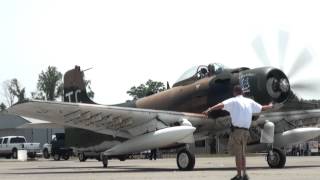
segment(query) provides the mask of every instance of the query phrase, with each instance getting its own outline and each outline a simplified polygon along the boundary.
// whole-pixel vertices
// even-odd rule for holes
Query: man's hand
[[[269,110],[270,109],[274,110],[278,110],[284,106],[284,104],[282,103],[276,103],[272,102],[267,105],[262,106],[262,111]]]
[[[273,108],[274,104],[271,102],[267,105],[263,105],[262,107],[262,111],[265,111]]]
[[[276,110],[278,110],[284,106],[284,104],[282,103],[274,103],[272,108]]]
[[[205,115],[208,116],[208,115],[211,110],[211,108],[206,109],[208,110],[201,112]]]

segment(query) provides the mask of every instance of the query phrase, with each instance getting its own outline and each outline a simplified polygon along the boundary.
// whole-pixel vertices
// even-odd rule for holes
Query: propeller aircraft
[[[66,143],[79,151],[81,156],[85,156],[85,153],[94,152],[100,152],[103,167],[108,167],[108,159],[115,157],[124,160],[130,154],[156,148],[177,149],[177,165],[180,170],[193,170],[195,163],[195,156],[188,148],[187,144],[193,143],[196,139],[211,135],[216,135],[230,131],[230,117],[226,111],[211,112],[207,117],[201,113],[208,108],[232,96],[232,89],[234,85],[240,84],[245,95],[262,104],[273,102],[277,104],[285,104],[292,95],[291,87],[299,87],[299,85],[290,85],[287,75],[280,69],[269,66],[251,69],[246,67],[229,68],[217,63],[195,66],[184,72],[175,84],[169,89],[137,100],[114,105],[103,105],[93,102],[87,95],[83,77],[83,72],[78,65],[64,74],[64,102],[30,101],[15,105],[8,109],[9,113],[15,114],[27,118],[30,122],[29,127],[47,127],[59,125],[65,127]],[[288,123],[297,120],[320,117],[320,109],[314,110],[301,110],[281,112],[271,111],[255,115],[250,132],[251,137],[248,143],[248,150],[253,152],[262,151],[267,153],[267,162],[271,168],[284,168],[286,161],[286,157],[282,148],[288,145],[305,141],[320,136],[320,128],[314,127],[310,128],[300,127],[288,128]],[[262,60],[267,62],[261,39],[257,38],[253,44]],[[312,59],[308,51],[303,51],[299,57],[294,68],[298,72],[302,60]],[[285,49],[285,41],[280,48]],[[295,73],[291,70],[289,76]]]

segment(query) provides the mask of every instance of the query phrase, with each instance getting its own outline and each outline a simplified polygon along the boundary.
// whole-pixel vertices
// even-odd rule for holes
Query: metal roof
[[[5,113],[1,112],[3,113],[0,113],[0,129],[2,129],[15,128],[24,124],[28,122],[22,118],[18,116],[12,115]]]

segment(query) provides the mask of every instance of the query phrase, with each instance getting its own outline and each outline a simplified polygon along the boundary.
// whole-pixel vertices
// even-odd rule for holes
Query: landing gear
[[[103,167],[106,168],[108,167],[108,157],[104,155],[103,154],[101,158],[103,165]]]
[[[78,154],[79,161],[81,162],[85,162],[87,159],[87,158],[84,153],[85,152],[82,152]]]
[[[179,151],[177,155],[177,165],[179,169],[180,170],[184,171],[188,171],[193,170],[195,163],[195,158],[194,154],[192,154],[189,150],[185,149],[183,149]]]
[[[269,166],[271,168],[284,168],[286,161],[286,156],[283,151],[280,150],[276,148],[273,148],[273,149],[268,152],[270,153],[268,153],[266,158]]]
[[[119,156],[119,158],[117,158],[121,161],[125,161],[127,159],[127,155],[123,155],[125,156]]]

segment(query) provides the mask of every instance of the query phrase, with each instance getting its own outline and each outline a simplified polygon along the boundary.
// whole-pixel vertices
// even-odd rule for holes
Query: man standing
[[[152,160],[152,159],[156,160],[157,156],[157,149],[151,149],[150,155],[149,159]]]
[[[223,109],[229,112],[231,117],[231,122],[232,126],[228,144],[229,152],[235,156],[236,165],[237,169],[237,175],[230,180],[248,180],[249,178],[246,172],[246,159],[245,154],[246,152],[247,142],[249,135],[249,129],[251,125],[252,119],[252,113],[258,113],[264,110],[270,109],[274,106],[271,104],[262,106],[253,100],[249,98],[243,97],[241,88],[239,85],[235,85],[233,91],[233,98],[228,99],[214,106],[207,109],[207,110],[203,113],[207,115],[211,111]],[[242,170],[242,175],[240,174]]]

